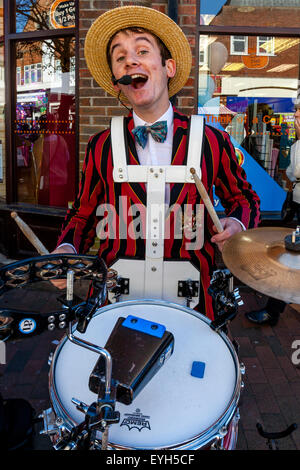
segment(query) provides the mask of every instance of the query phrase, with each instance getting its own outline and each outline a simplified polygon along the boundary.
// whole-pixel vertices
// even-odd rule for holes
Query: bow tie
[[[138,126],[132,131],[136,141],[140,146],[144,149],[147,143],[148,137],[149,132],[155,141],[160,142],[164,142],[166,138],[167,132],[167,121],[159,121],[150,126]]]

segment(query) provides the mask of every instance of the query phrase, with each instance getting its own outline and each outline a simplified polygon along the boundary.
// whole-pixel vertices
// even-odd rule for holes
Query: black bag
[[[288,223],[293,221],[296,211],[296,206],[293,201],[293,191],[291,190],[287,192],[286,198],[283,204],[281,211],[281,218],[283,223]]]
[[[35,412],[29,402],[23,399],[12,399],[4,400],[0,393],[0,450],[31,450],[33,445],[34,425],[34,418]]]

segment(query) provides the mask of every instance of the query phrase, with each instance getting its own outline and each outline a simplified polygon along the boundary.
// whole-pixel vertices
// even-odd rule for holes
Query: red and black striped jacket
[[[126,238],[118,236],[121,225],[128,227],[133,219],[128,216],[128,207],[137,204],[146,205],[146,189],[144,183],[113,183],[113,163],[111,149],[110,130],[108,129],[91,137],[88,143],[78,195],[66,216],[58,243],[71,243],[79,253],[86,254],[95,241],[97,226],[101,218],[97,214],[97,209],[103,204],[111,204],[115,209],[116,216],[109,228],[109,236],[101,241],[98,254],[110,267],[117,258],[128,258],[145,259],[145,237],[141,236],[141,232],[144,228],[139,228],[139,236]],[[220,199],[226,214],[240,220],[246,228],[253,228],[258,225],[260,216],[259,207],[259,199],[248,182],[244,171],[238,162],[228,134],[206,125],[205,129],[204,148],[201,167],[202,173],[202,182],[212,199],[214,185],[216,194]],[[210,217],[205,210],[204,243],[202,250],[185,250],[185,238],[172,237],[172,225],[174,221],[170,221],[170,238],[165,240],[164,257],[167,260],[181,259],[188,260],[201,272],[200,302],[196,309],[214,319],[212,299],[208,292],[211,274],[215,268],[215,245],[210,242],[210,238],[214,234]],[[187,160],[187,146],[189,131],[189,118],[174,109],[174,127],[172,157],[172,165],[185,165]],[[170,186],[170,205],[200,204],[200,197],[194,184],[177,183]],[[139,165],[132,129],[134,125],[131,113],[126,119],[128,152],[126,161],[130,165]],[[124,209],[124,200],[128,202]]]

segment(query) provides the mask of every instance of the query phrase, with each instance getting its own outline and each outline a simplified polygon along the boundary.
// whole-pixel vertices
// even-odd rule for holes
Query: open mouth
[[[149,78],[145,75],[141,74],[133,74],[135,75],[131,75],[132,81],[132,85],[135,89],[139,89],[143,87],[147,81],[148,79]]]

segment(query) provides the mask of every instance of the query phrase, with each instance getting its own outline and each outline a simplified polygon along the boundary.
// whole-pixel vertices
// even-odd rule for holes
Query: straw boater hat
[[[117,98],[118,94],[113,87],[112,82],[112,74],[107,61],[107,46],[111,37],[120,30],[129,27],[139,27],[144,28],[158,36],[168,49],[172,58],[176,63],[176,73],[174,77],[170,79],[169,88],[169,97],[175,95],[185,84],[190,74],[192,59],[190,47],[188,42],[183,32],[176,23],[164,14],[156,10],[150,8],[139,6],[126,6],[109,10],[96,19],[88,31],[85,42],[85,56],[88,67],[92,75],[99,85],[110,94]]]

